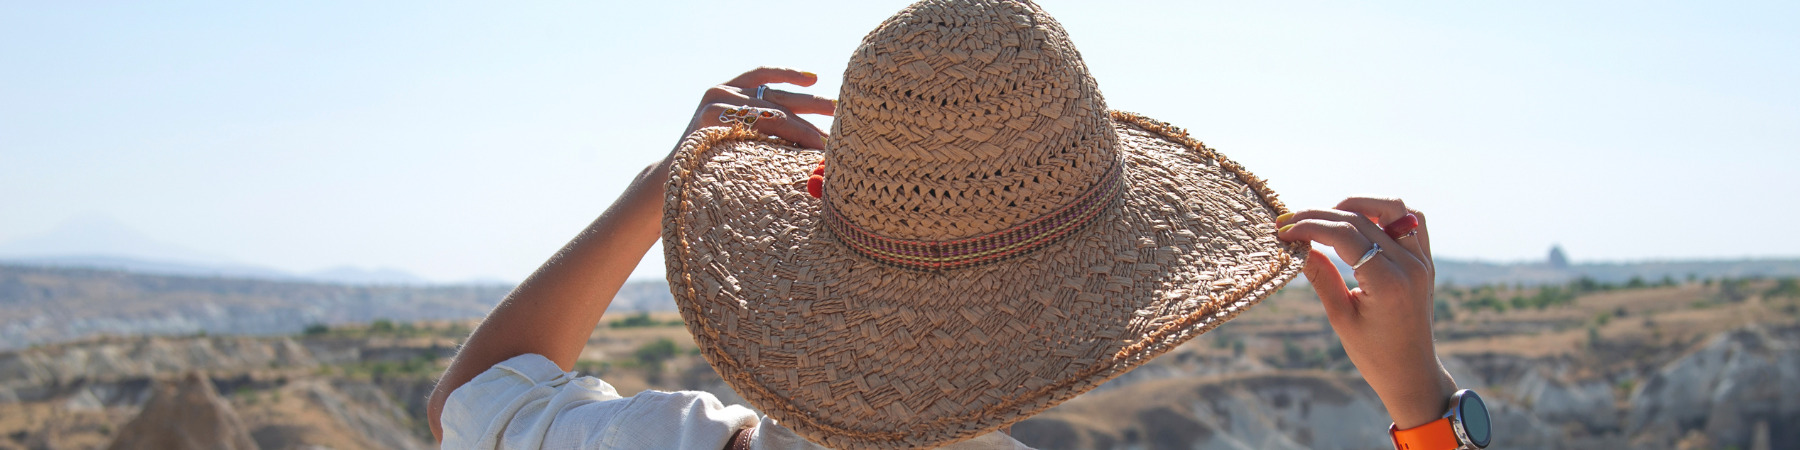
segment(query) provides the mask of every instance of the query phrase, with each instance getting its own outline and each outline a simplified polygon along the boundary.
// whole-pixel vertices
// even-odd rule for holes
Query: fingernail
[[[1295,224],[1291,224],[1284,226],[1279,229],[1278,230],[1277,234],[1281,234],[1287,232],[1287,231],[1295,226]]]
[[[1287,221],[1292,218],[1295,214],[1291,213],[1285,213],[1280,215],[1275,219],[1278,223]]]
[[[808,71],[803,71],[802,74],[809,77],[814,78],[818,78],[818,75],[812,72]]]

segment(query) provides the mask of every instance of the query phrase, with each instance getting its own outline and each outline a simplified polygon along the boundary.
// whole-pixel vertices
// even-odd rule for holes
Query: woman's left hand
[[[1359,287],[1349,288],[1331,261],[1318,249],[1312,249],[1304,271],[1324,306],[1331,325],[1342,340],[1346,353],[1383,401],[1398,427],[1406,429],[1435,420],[1443,414],[1456,387],[1436,356],[1432,334],[1433,295],[1435,272],[1423,213],[1410,209],[1399,199],[1348,198],[1332,209],[1304,210],[1277,218],[1278,237],[1284,240],[1309,240],[1332,247],[1342,260],[1354,263],[1373,250],[1372,256],[1353,272]],[[1393,224],[1410,214],[1418,220],[1413,234],[1392,238],[1380,224]]]
[[[835,102],[828,98],[767,88],[769,84],[783,83],[801,86],[811,86],[817,82],[818,76],[812,73],[789,68],[761,67],[744,73],[729,81],[706,90],[687,129],[683,132],[682,139],[703,127],[740,125],[741,123],[728,122],[726,112],[748,107],[759,117],[748,127],[765,135],[770,135],[794,142],[805,148],[824,149],[826,133],[807,121],[799,118],[795,114],[810,114],[831,115],[835,113]]]

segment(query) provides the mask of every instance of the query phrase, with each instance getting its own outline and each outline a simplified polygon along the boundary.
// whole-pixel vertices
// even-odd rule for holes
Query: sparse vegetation
[[[1776,327],[1800,324],[1800,288],[1793,278],[1714,277],[1704,289],[1698,276],[1669,286],[1673,278],[1654,273],[1644,275],[1640,294],[1622,276],[1609,283],[1590,278],[1545,286],[1501,284],[1439,286],[1431,306],[1441,353],[1461,357],[1466,365],[1538,364],[1551,358],[1575,370],[1558,377],[1603,377],[1619,405],[1627,405],[1634,388],[1645,385],[1645,378],[1619,373],[1641,373],[1748,319]],[[392,313],[384,313],[389,320],[372,320],[384,316],[307,317],[290,326],[295,335],[246,338],[218,332],[196,345],[224,351],[232,339],[288,339],[315,353],[309,365],[256,362],[216,379],[254,373],[252,382],[221,383],[223,397],[242,410],[274,418],[271,412],[313,408],[309,388],[365,395],[378,388],[408,414],[417,414],[410,405],[442,370],[455,345],[476,321],[412,322]],[[1156,369],[1238,375],[1245,369],[1282,373],[1325,369],[1323,376],[1349,376],[1352,367],[1315,297],[1306,289],[1290,289],[1204,338],[1212,341],[1178,349],[1150,364],[1170,364]],[[601,377],[627,396],[644,389],[674,390],[716,387],[718,382],[687,338],[676,313],[614,313],[594,332],[573,371]],[[1509,399],[1510,379],[1500,377],[1482,394]],[[400,424],[422,441],[430,439],[420,417]],[[380,406],[343,395],[358,408]],[[192,334],[155,338],[168,341],[192,339]],[[298,386],[272,380],[278,377],[310,383]],[[1743,301],[1728,301],[1732,292],[1742,294]],[[1525,399],[1514,404],[1528,410],[1533,406]],[[1490,353],[1506,357],[1498,360],[1482,358]],[[0,404],[0,417],[12,411]],[[282,403],[283,391],[295,398]],[[360,345],[360,351],[339,351]]]
[[[322,336],[332,331],[328,325],[321,323],[314,323],[306,326],[303,330],[303,336]]]
[[[1502,314],[1510,310],[1545,310],[1549,308],[1573,306],[1579,298],[1587,295],[1624,290],[1636,290],[1666,288],[1681,285],[1671,276],[1663,276],[1658,282],[1650,283],[1640,276],[1635,276],[1623,284],[1615,284],[1602,281],[1587,276],[1583,276],[1563,284],[1554,284],[1528,288],[1520,284],[1504,285],[1483,285],[1467,288],[1448,287],[1443,290],[1459,301],[1460,307],[1472,311],[1490,310]],[[1618,316],[1624,316],[1622,309]],[[1508,294],[1501,300],[1503,293]],[[1438,314],[1434,309],[1434,316]]]
[[[647,371],[647,378],[653,381],[660,380],[663,372],[663,363],[680,353],[674,341],[666,338],[659,338],[637,348],[633,354],[637,361]]]
[[[1800,298],[1800,281],[1793,277],[1787,277],[1777,280],[1775,285],[1763,293],[1764,298]]]
[[[1291,365],[1300,365],[1305,356],[1304,351],[1295,343],[1293,339],[1287,338],[1282,339],[1283,354],[1286,364]]]
[[[681,326],[684,324],[679,318],[667,321],[658,321],[652,318],[648,312],[641,312],[618,320],[610,322],[608,326],[612,328],[630,328],[649,327],[672,326]]]
[[[386,319],[379,319],[372,322],[369,327],[369,331],[372,333],[391,334],[396,330],[394,323],[390,320]]]

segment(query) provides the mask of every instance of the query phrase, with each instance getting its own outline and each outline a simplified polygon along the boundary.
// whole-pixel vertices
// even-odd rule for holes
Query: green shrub
[[[1800,298],[1800,281],[1793,277],[1787,277],[1778,280],[1775,286],[1764,292],[1764,298]]]
[[[655,365],[672,358],[678,354],[678,349],[674,341],[666,338],[658,338],[658,339],[640,346],[634,352],[634,357],[640,362],[646,365]]]
[[[1449,302],[1437,298],[1433,303],[1433,319],[1436,321],[1442,321],[1447,322],[1454,321],[1455,316]]]
[[[609,327],[616,328],[652,327],[662,325],[662,323],[656,321],[651,318],[648,312],[640,312],[622,319],[611,322]]]
[[[635,359],[646,369],[646,376],[649,381],[656,382],[662,378],[663,370],[663,362],[672,358],[680,351],[672,340],[665,338],[659,338],[637,348],[634,352]]]
[[[306,326],[303,330],[303,334],[306,336],[317,336],[324,335],[330,332],[330,327],[322,323],[314,323]]]
[[[1283,339],[1283,350],[1284,356],[1289,364],[1297,364],[1301,362],[1305,356],[1303,351],[1292,339]]]
[[[1507,308],[1506,303],[1500,301],[1496,296],[1491,289],[1482,291],[1477,298],[1463,303],[1464,307],[1473,311],[1478,311],[1484,309],[1491,309],[1498,313],[1504,313]]]

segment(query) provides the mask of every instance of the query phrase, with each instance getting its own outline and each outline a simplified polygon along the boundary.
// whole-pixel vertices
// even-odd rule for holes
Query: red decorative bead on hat
[[[807,190],[810,195],[815,198],[822,198],[823,190],[823,174],[825,166],[822,160],[820,165],[815,168],[812,173],[807,182]]]

